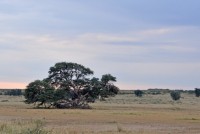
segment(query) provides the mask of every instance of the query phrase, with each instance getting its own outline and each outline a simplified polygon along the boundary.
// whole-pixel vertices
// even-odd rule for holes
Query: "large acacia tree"
[[[75,63],[59,62],[61,63],[57,63],[49,69],[49,76],[43,80],[41,81],[38,80],[30,83],[27,87],[25,91],[26,104],[27,103],[31,104],[32,103],[37,104],[37,106],[47,105],[48,103],[48,107],[65,108],[89,108],[88,101],[89,103],[92,97],[93,101],[95,99],[99,96],[106,97],[117,94],[119,90],[111,81],[116,81],[116,78],[109,74],[103,75],[100,81],[98,78],[92,78],[91,80],[90,76],[93,75],[93,71],[91,69],[87,68],[82,65]]]

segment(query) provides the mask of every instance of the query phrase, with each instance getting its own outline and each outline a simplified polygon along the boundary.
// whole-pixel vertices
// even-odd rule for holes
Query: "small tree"
[[[134,93],[137,97],[142,97],[144,92],[140,90],[135,90]]]
[[[105,74],[104,76],[103,74],[100,82],[101,84],[101,88],[100,93],[101,97],[106,97],[113,96],[118,93],[119,89],[118,87],[114,86],[112,82],[116,82],[116,77],[115,77],[110,74]]]
[[[199,97],[200,95],[200,88],[195,88],[195,93],[196,97]]]
[[[178,91],[172,91],[170,94],[172,99],[175,101],[179,100],[181,96],[180,92]]]

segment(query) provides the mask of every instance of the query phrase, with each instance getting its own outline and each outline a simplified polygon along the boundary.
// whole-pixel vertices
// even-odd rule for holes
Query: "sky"
[[[48,77],[49,68],[58,62],[73,62],[78,63],[90,68],[94,71],[94,77],[101,77],[101,75],[109,73],[118,78],[115,84],[121,89],[137,89],[160,88],[180,89],[189,90],[200,87],[200,13],[200,0],[94,0],[13,0],[0,0],[0,7],[0,88],[25,88],[31,82],[37,79],[42,79]]]

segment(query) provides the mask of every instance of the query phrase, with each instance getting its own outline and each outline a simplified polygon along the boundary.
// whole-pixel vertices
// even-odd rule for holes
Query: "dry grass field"
[[[23,134],[29,134],[33,133],[42,134],[50,133],[57,134],[123,134],[200,134],[200,98],[198,98],[193,95],[186,94],[182,94],[182,99],[176,102],[172,101],[169,94],[161,95],[146,95],[141,98],[136,97],[132,94],[122,94],[112,98],[110,98],[103,102],[97,102],[90,105],[94,108],[89,110],[67,109],[34,109],[33,106],[24,104],[23,102],[24,98],[22,97],[4,96],[0,96],[0,134],[15,134],[19,133]]]

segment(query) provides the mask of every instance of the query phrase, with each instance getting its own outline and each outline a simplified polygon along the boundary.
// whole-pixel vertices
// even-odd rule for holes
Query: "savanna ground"
[[[175,102],[171,100],[170,94],[158,95],[146,95],[141,98],[136,97],[132,94],[121,94],[102,102],[98,101],[92,104],[93,109],[88,110],[70,109],[34,109],[33,106],[24,104],[23,102],[24,98],[22,97],[4,96],[0,96],[0,134],[10,134],[25,133],[29,134],[34,133],[42,134],[42,133],[65,134],[109,134],[200,134],[200,98],[198,98],[193,95],[184,93],[182,96],[181,100]]]

